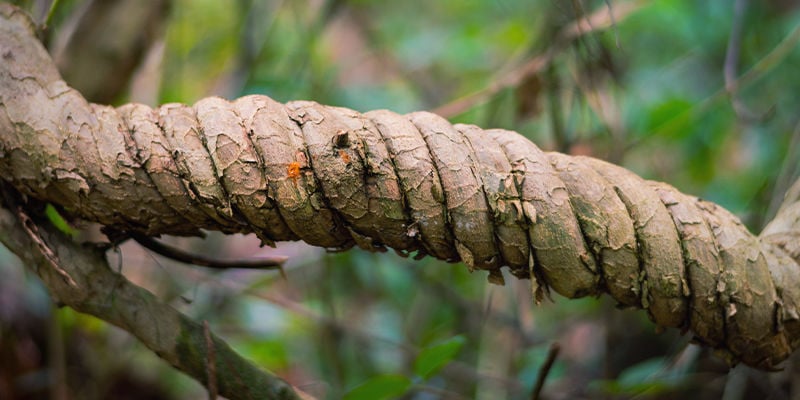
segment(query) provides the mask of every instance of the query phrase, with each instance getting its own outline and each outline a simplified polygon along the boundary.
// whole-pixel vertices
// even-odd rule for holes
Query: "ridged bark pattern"
[[[384,110],[365,113],[303,101],[281,104],[265,96],[248,96],[232,101],[207,97],[192,106],[171,103],[155,109],[135,103],[115,108],[90,103],[63,82],[44,49],[32,35],[29,20],[9,7],[4,7],[0,35],[0,174],[27,195],[58,204],[73,214],[119,229],[154,234],[195,234],[200,229],[256,233],[264,242],[297,240],[332,249],[361,248],[377,252],[389,246],[401,254],[429,255],[447,261],[462,261],[471,268],[489,270],[492,282],[502,282],[501,267],[507,266],[516,277],[530,278],[538,301],[550,288],[569,298],[608,293],[622,305],[644,308],[657,325],[691,330],[699,342],[753,366],[770,369],[790,354],[800,338],[798,254],[786,237],[797,230],[797,219],[773,230],[775,240],[761,240],[749,233],[736,217],[716,205],[678,192],[666,184],[643,180],[627,170],[595,159],[545,152],[515,132],[450,123],[437,115],[423,112],[400,115]]]

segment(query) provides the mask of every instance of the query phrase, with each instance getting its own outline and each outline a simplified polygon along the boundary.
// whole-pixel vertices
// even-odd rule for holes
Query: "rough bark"
[[[280,104],[265,96],[247,96],[231,102],[218,98],[206,98],[193,105],[168,104],[155,109],[133,103],[116,108],[89,103],[62,80],[23,15],[6,6],[0,28],[0,174],[28,196],[56,203],[75,215],[120,229],[149,234],[195,234],[200,229],[256,233],[263,241],[300,240],[325,248],[345,249],[355,245],[375,252],[390,247],[404,255],[416,252],[490,271],[490,281],[501,282],[500,268],[506,266],[519,278],[530,278],[537,300],[550,289],[570,298],[608,293],[622,305],[644,308],[657,325],[692,330],[698,342],[715,349],[730,361],[740,360],[758,368],[773,368],[790,354],[800,341],[799,207],[796,184],[778,216],[760,238],[753,235],[730,213],[711,203],[681,193],[666,184],[647,181],[622,168],[595,159],[544,152],[518,133],[451,124],[442,118],[424,111],[401,116],[384,110],[365,113],[303,101]]]
[[[41,279],[56,302],[97,317],[124,329],[136,337],[153,352],[179,370],[208,386],[210,371],[216,371],[213,379],[220,394],[232,399],[267,399],[282,400],[308,398],[299,396],[289,384],[273,374],[263,370],[239,355],[222,340],[202,326],[156,298],[153,294],[133,284],[124,277],[110,269],[102,249],[89,245],[81,246],[46,224],[38,225],[24,214],[12,212],[17,208],[0,197],[0,241],[23,260]]]

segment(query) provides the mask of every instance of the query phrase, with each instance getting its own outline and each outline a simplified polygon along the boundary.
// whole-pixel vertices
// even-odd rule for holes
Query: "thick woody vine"
[[[501,268],[506,267],[518,278],[530,279],[537,301],[551,290],[570,298],[608,293],[623,306],[644,308],[656,325],[690,330],[698,342],[717,350],[725,358],[765,369],[774,368],[796,348],[800,339],[800,276],[797,269],[800,262],[800,183],[796,184],[776,219],[759,237],[750,234],[737,218],[714,204],[681,193],[666,184],[644,180],[624,169],[595,159],[544,152],[516,132],[452,124],[437,115],[423,112],[402,115],[380,110],[366,113],[304,101],[281,104],[265,96],[248,96],[232,101],[208,97],[193,105],[167,104],[155,109],[133,103],[116,108],[90,103],[63,82],[45,51],[36,40],[24,15],[4,6],[0,30],[0,171],[5,180],[27,196],[57,204],[74,215],[141,235],[196,235],[201,229],[255,233],[266,243],[295,239],[334,250],[357,246],[374,252],[390,248],[402,255],[431,256],[448,261],[462,261],[471,269],[488,270],[491,282],[502,283]]]

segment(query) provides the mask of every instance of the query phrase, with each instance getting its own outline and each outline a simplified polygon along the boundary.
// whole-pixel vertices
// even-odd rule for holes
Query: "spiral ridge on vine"
[[[63,82],[26,22],[4,9],[5,18],[17,23],[2,23],[0,39],[0,170],[6,180],[28,195],[54,203],[81,217],[120,229],[152,235],[166,234],[193,235],[203,229],[257,234],[264,242],[298,240],[335,250],[357,246],[374,252],[392,248],[401,255],[432,256],[449,262],[462,261],[471,269],[488,270],[491,282],[502,283],[502,266],[517,277],[530,279],[537,302],[551,290],[570,298],[608,293],[622,306],[645,308],[656,325],[693,331],[697,342],[716,349],[728,359],[770,369],[790,354],[800,339],[798,256],[785,241],[752,236],[737,218],[715,204],[683,194],[666,184],[644,180],[629,171],[596,159],[545,152],[516,132],[452,123],[426,111],[402,115],[383,110],[364,113],[300,100],[283,104],[258,94],[229,101],[211,96],[192,105],[168,104],[154,109],[137,103],[114,108],[90,103]],[[797,231],[796,224],[772,229],[782,232]]]

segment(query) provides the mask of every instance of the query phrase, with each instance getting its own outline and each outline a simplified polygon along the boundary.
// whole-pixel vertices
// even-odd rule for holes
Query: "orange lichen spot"
[[[339,150],[339,155],[342,160],[347,164],[351,163],[350,162],[350,156],[343,150]]]
[[[300,176],[300,163],[298,162],[290,162],[287,168],[287,173],[289,178],[296,179]]]

